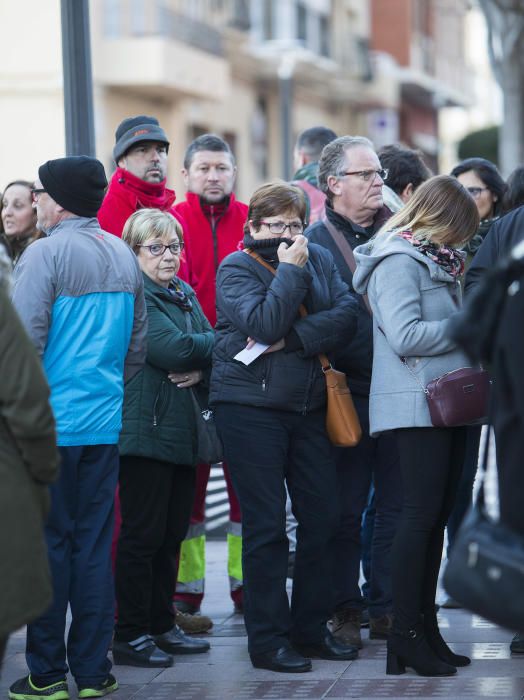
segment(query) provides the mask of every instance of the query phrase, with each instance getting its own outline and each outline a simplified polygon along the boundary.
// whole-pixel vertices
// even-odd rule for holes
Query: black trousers
[[[434,610],[435,597],[443,546],[444,529],[454,503],[464,461],[467,428],[414,428],[396,430],[404,494],[404,504],[392,551],[392,575],[393,609],[395,617],[395,628],[402,630],[412,629],[419,621],[421,612]]]
[[[335,448],[338,477],[341,517],[340,526],[335,539],[335,606],[337,610],[349,608],[360,610],[366,605],[359,587],[362,517],[368,503],[370,488],[374,483],[376,512],[370,551],[370,589],[367,603],[371,618],[379,618],[392,610],[391,578],[391,549],[402,505],[402,487],[396,439],[394,433],[384,433],[377,438],[371,438],[369,434],[369,399],[354,394],[353,399],[363,431],[361,442],[354,448]]]
[[[244,596],[244,614],[248,636],[248,646],[250,654],[263,653],[294,642],[319,643],[322,629],[333,610],[333,539],[339,523],[336,469],[332,456],[332,447],[326,434],[324,411],[305,415],[270,409],[230,404],[219,404],[215,411],[215,418],[242,513]],[[291,608],[288,602],[286,583],[289,544],[286,534],[286,482],[290,495],[293,513],[298,522],[297,541]]]
[[[120,470],[119,483],[122,523],[117,553],[115,578],[118,615],[115,638],[120,641],[131,641],[145,634],[161,634],[174,627],[174,613],[172,601],[175,589],[176,577],[175,561],[180,545],[186,534],[189,525],[195,486],[195,469],[190,466],[171,464],[147,458],[123,455],[120,459]]]

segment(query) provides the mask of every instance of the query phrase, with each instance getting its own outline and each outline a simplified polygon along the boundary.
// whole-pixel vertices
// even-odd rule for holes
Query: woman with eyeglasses
[[[451,176],[456,177],[474,199],[479,214],[480,222],[477,232],[464,248],[467,254],[466,269],[483,241],[492,225],[502,213],[503,200],[506,189],[506,184],[495,164],[484,158],[475,157],[463,160],[456,165],[451,172]]]
[[[120,456],[119,492],[122,521],[116,561],[115,579],[118,614],[113,647],[113,659],[116,664],[147,667],[165,667],[173,665],[173,655],[204,652],[209,649],[209,642],[188,637],[176,626],[172,600],[176,578],[175,559],[190,522],[195,484],[195,467],[197,460],[197,434],[190,387],[202,387],[210,370],[213,341],[213,330],[206,319],[191,287],[177,277],[183,245],[182,230],[177,220],[169,213],[154,209],[143,209],[134,213],[126,222],[122,237],[135,252],[144,277],[144,290],[148,315],[147,359],[144,368],[125,385],[122,429],[119,446]]]
[[[327,353],[346,344],[354,334],[358,305],[337,271],[330,253],[303,237],[306,203],[302,189],[277,181],[259,187],[251,197],[244,233],[244,250],[233,253],[222,262],[217,275],[217,323],[210,396],[218,430],[242,512],[244,592],[244,612],[251,660],[254,667],[289,673],[311,670],[310,656],[343,661],[356,658],[358,650],[335,639],[325,626],[333,608],[332,545],[338,522],[336,470],[326,429],[326,386],[318,353]],[[298,526],[291,609],[286,590],[288,543],[286,535],[286,484]],[[236,357],[247,346],[254,353],[248,358]]]

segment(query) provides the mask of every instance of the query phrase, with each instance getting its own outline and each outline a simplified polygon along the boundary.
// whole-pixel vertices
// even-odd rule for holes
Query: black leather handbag
[[[213,411],[208,407],[207,394],[203,397],[202,392],[196,387],[190,387],[189,390],[191,397],[196,423],[198,447],[197,452],[200,461],[209,464],[215,464],[223,461],[223,447],[220,439],[217,433]]]
[[[493,520],[486,512],[484,491],[488,454],[490,428],[486,432],[482,465],[479,473],[480,483],[476,499],[465,518],[457,535],[444,576],[443,582],[447,593],[466,608],[499,625],[515,631],[524,631],[524,538],[501,523]]]

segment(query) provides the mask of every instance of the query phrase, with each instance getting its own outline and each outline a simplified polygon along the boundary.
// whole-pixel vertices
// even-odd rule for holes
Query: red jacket
[[[188,192],[185,201],[176,205],[175,210],[183,217],[185,231],[187,272],[186,280],[193,288],[208,320],[214,326],[216,322],[216,272],[220,263],[226,256],[240,248],[244,233],[243,228],[246,221],[248,208],[246,204],[239,202],[232,193],[226,208],[221,205],[207,205],[205,214],[198,195]],[[216,208],[216,218],[213,216]]]
[[[185,233],[185,223],[181,216],[174,209],[175,192],[165,187],[165,180],[160,183],[152,183],[146,182],[124,169],[117,168],[111,179],[109,186],[98,214],[98,220],[102,229],[115,235],[121,237],[126,220],[136,211],[143,208],[154,208],[170,212],[180,223]],[[178,275],[185,279],[187,276],[185,258],[184,253],[181,258],[181,265]]]
[[[164,181],[160,183],[152,183],[146,182],[122,168],[117,168],[111,179],[108,189],[98,214],[98,219],[102,229],[121,238],[125,222],[136,211],[143,208],[153,208],[171,212],[184,227],[184,221],[175,211],[174,205],[175,199],[175,192],[167,188]]]

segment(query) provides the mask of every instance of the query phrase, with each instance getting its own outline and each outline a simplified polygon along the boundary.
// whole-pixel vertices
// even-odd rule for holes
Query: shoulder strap
[[[249,248],[245,248],[244,251],[264,267],[269,270],[276,276],[276,270],[259,255]],[[329,360],[325,354],[319,353],[318,357],[324,371],[331,369],[331,364]],[[299,307],[299,312],[302,318],[303,317],[307,316],[307,311],[304,305],[302,303]]]
[[[353,276],[356,269],[356,262],[352,248],[340,230],[325,216],[322,220],[322,222],[326,227],[338,248]],[[367,295],[362,295],[364,303],[370,315],[372,315],[372,311],[370,305],[369,300]]]

